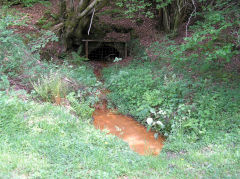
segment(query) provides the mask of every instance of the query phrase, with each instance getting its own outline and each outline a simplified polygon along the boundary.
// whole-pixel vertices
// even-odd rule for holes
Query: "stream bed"
[[[141,155],[158,155],[163,147],[164,138],[159,137],[155,139],[153,131],[147,131],[146,127],[136,121],[130,117],[119,114],[115,111],[111,110],[107,108],[107,102],[106,95],[110,92],[106,90],[102,90],[99,97],[101,101],[95,106],[95,110],[93,114],[94,124],[95,128],[102,130],[107,129],[109,133],[114,135],[120,138],[124,141],[128,143],[131,149]],[[102,68],[108,66],[104,63],[99,62],[96,64],[94,64],[94,72],[96,76],[99,80],[103,82],[101,72]]]

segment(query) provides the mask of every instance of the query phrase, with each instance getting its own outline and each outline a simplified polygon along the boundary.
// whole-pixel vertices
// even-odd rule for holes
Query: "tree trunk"
[[[61,37],[63,45],[66,51],[67,50],[73,48],[74,43],[75,44],[80,44],[81,41],[86,34],[85,32],[86,32],[90,24],[91,17],[94,9],[95,7],[95,11],[97,11],[104,7],[108,1],[109,0],[61,0],[60,3],[60,20],[62,21],[63,25],[63,29],[61,33]]]
[[[179,27],[183,22],[186,15],[186,11],[188,7],[187,4],[191,0],[173,0],[173,1],[164,7],[163,6],[160,10],[159,8],[159,15],[158,19],[159,19],[160,28],[164,30],[166,32],[177,32],[179,28]]]

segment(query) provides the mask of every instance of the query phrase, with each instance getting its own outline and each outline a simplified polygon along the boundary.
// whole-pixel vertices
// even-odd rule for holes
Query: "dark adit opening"
[[[99,47],[91,51],[88,57],[90,60],[101,61],[113,61],[116,57],[120,57],[120,54],[118,50],[113,47],[112,47],[104,44]]]

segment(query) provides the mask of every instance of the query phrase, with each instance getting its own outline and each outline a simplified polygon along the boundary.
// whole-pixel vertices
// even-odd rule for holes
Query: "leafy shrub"
[[[22,79],[25,83],[29,83],[29,79],[33,80],[40,76],[41,73],[49,73],[50,69],[56,68],[56,65],[50,64],[46,62],[42,61],[40,63],[40,56],[38,52],[42,48],[50,41],[57,41],[56,35],[50,32],[43,32],[41,37],[37,40],[33,40],[30,44],[32,47],[32,52],[27,45],[25,45],[22,39],[19,34],[14,33],[14,30],[9,29],[8,26],[20,25],[24,25],[24,22],[18,18],[14,16],[7,10],[3,9],[5,10],[0,11],[0,49],[1,47],[0,56],[0,61],[1,65],[0,68],[0,72],[12,78]],[[33,50],[36,53],[32,53]]]
[[[86,64],[82,64],[80,67],[80,65],[75,67],[67,62],[68,61],[65,61],[65,65],[62,65],[60,69],[59,69],[64,76],[68,76],[69,78],[73,79],[79,84],[89,87],[97,87],[102,84],[100,83],[102,82],[98,82],[95,75],[94,76],[93,70],[91,67]]]
[[[125,14],[123,13],[122,9],[114,8],[115,9],[110,8],[112,9],[107,9],[104,11],[99,13],[99,15],[109,15],[113,18],[118,19],[122,18],[126,18]]]
[[[32,40],[29,44],[30,47],[31,45],[31,50],[32,52],[36,52],[43,48],[50,42],[57,42],[58,40],[58,38],[55,33],[54,33],[50,31],[43,31],[42,30],[41,35],[39,38]]]
[[[221,130],[230,128],[232,122],[239,123],[237,119],[231,119],[231,123],[227,119],[239,112],[238,106],[240,105],[239,101],[240,97],[238,93],[240,90],[238,86],[234,82],[230,88],[225,83],[214,84],[212,80],[203,79],[200,77],[196,80],[192,79],[190,75],[185,75],[179,72],[174,72],[171,66],[165,68],[164,62],[160,63],[158,62],[136,61],[129,65],[130,66],[119,68],[116,72],[116,68],[112,67],[104,70],[104,75],[107,87],[112,91],[108,96],[110,103],[109,107],[116,106],[120,112],[130,115],[143,124],[149,127],[147,119],[152,120],[150,127],[159,132],[167,136],[180,134],[190,136],[190,140],[197,140],[203,137],[210,129]]]
[[[0,50],[1,48],[0,55],[0,65],[1,63],[0,69],[0,73],[5,73],[11,76],[15,76],[14,75],[21,70],[20,65],[21,67],[22,57],[25,56],[24,51],[22,48],[24,45],[21,39],[21,38],[13,33],[13,30],[8,29],[7,27],[11,25],[18,25],[22,24],[18,22],[16,17],[7,14],[7,15],[0,11]]]
[[[148,55],[147,55],[145,47],[143,47],[140,43],[139,39],[132,39],[128,44],[128,49],[130,50],[130,54],[131,56],[135,56],[136,58],[140,58],[144,60],[145,60],[149,59]]]
[[[71,55],[71,57],[69,58],[72,63],[75,64],[81,64],[86,61],[88,61],[88,59],[84,57],[80,57],[82,56],[78,55],[82,52],[76,53],[77,52],[72,52]],[[81,49],[80,47],[79,49]]]
[[[92,70],[85,66],[74,67],[65,62],[65,64],[60,67],[53,69],[47,75],[43,75],[37,80],[31,83],[34,89],[33,93],[43,101],[52,102],[58,104],[64,104],[66,105],[70,104],[71,108],[75,114],[84,119],[88,119],[91,117],[93,110],[92,106],[98,101],[98,92],[97,88],[99,84],[97,82]],[[76,93],[72,91],[77,91]]]
[[[194,25],[190,27],[191,31],[189,32],[187,37],[185,37],[183,43],[179,44],[177,42],[168,40],[164,40],[160,43],[158,42],[154,43],[152,47],[157,55],[163,58],[168,58],[175,62],[176,66],[180,64],[191,64],[191,68],[199,69],[204,71],[208,71],[215,67],[218,68],[225,64],[230,62],[235,55],[239,54],[238,48],[239,46],[239,38],[238,36],[240,20],[238,15],[239,7],[234,2],[218,0],[214,6],[210,5],[207,7],[203,7],[203,12],[196,14],[200,17],[201,16],[202,20],[197,21]],[[226,5],[229,3],[234,5]]]

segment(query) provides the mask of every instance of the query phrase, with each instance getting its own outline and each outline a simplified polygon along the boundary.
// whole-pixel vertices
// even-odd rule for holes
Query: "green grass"
[[[130,174],[140,166],[136,161],[143,160],[139,156],[128,149],[127,145],[113,137],[105,134],[98,131],[84,119],[79,119],[70,114],[66,108],[54,106],[48,103],[41,105],[31,102],[22,101],[13,96],[6,96],[1,93],[1,104],[2,108],[1,117],[1,129],[0,168],[1,177],[15,177],[27,176],[31,178],[37,177],[46,178],[56,178],[99,177],[113,177],[125,173]],[[136,162],[134,168],[131,161]]]
[[[207,138],[198,143],[187,144],[184,139],[179,136],[179,142],[168,140],[160,156],[154,157],[140,156],[129,149],[128,145],[116,137],[106,134],[95,129],[89,120],[75,117],[65,107],[54,106],[50,103],[38,104],[32,101],[24,101],[16,97],[24,94],[7,95],[1,91],[0,98],[1,111],[0,116],[0,177],[3,178],[101,178],[116,178],[126,176],[132,178],[194,178],[198,177],[215,178],[238,178],[240,169],[239,166],[240,158],[238,134],[233,135],[233,132],[227,133],[221,133],[214,141],[210,141]]]

